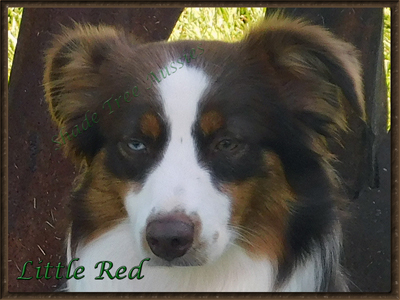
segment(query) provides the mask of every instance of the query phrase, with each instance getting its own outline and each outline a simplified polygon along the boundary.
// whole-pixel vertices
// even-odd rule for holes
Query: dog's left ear
[[[346,119],[342,101],[343,95],[358,115],[365,120],[365,114],[361,68],[358,58],[358,52],[354,46],[339,39],[322,27],[310,24],[301,20],[293,20],[282,17],[276,16],[265,21],[263,25],[249,34],[243,41],[246,52],[250,54],[249,62],[257,66],[261,73],[265,74],[276,88],[281,102],[294,114],[295,118],[316,132],[325,136],[335,136],[339,129],[346,130]]]

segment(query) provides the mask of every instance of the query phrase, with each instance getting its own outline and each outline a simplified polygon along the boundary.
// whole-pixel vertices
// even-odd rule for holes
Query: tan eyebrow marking
[[[154,115],[150,113],[147,113],[142,116],[140,124],[140,128],[143,134],[154,138],[155,140],[160,134],[161,130],[160,125],[158,119]]]
[[[203,131],[206,135],[208,135],[214,132],[222,127],[224,123],[224,120],[220,113],[216,112],[218,111],[213,110],[206,113],[202,116],[200,122],[200,126]]]

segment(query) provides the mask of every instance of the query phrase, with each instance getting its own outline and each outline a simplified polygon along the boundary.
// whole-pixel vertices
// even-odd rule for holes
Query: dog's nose
[[[170,215],[153,220],[147,225],[146,232],[146,239],[150,248],[154,254],[168,261],[171,261],[176,258],[183,256],[190,248],[193,242],[194,236],[194,225],[186,215]]]

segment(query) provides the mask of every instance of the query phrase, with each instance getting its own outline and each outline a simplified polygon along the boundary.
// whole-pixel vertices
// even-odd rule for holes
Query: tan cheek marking
[[[155,139],[160,135],[161,130],[160,125],[157,119],[154,115],[150,114],[146,114],[142,116],[140,126],[142,133]]]
[[[224,122],[223,118],[218,112],[214,111],[209,111],[201,117],[200,124],[201,127],[203,131],[206,135],[208,135],[219,129],[223,126]]]
[[[294,201],[295,197],[291,188],[287,182],[279,156],[272,152],[267,152],[264,156],[264,161],[269,171],[267,178],[251,178],[243,182],[226,184],[223,188],[224,192],[230,195],[233,201],[232,206],[231,224],[237,227],[236,229],[242,238],[240,241],[244,248],[258,257],[267,255],[271,260],[276,261],[283,257],[285,250],[285,234],[287,230],[290,211],[290,203]]]
[[[104,153],[100,153],[96,158],[91,165],[90,170],[94,177],[85,198],[86,205],[91,215],[87,216],[91,219],[95,229],[88,236],[85,241],[88,242],[94,239],[114,226],[127,217],[127,213],[124,204],[124,199],[129,191],[140,191],[141,187],[140,184],[136,183],[122,181],[114,177],[105,170],[104,165]]]

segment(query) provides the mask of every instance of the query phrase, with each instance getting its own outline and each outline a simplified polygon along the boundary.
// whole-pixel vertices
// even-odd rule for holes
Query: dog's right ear
[[[80,163],[85,160],[89,163],[103,145],[103,139],[98,125],[89,120],[99,107],[101,99],[99,90],[109,76],[109,66],[112,57],[118,56],[117,51],[131,51],[131,42],[125,34],[111,27],[103,26],[96,27],[88,25],[77,25],[72,29],[64,29],[64,33],[56,38],[47,53],[45,61],[44,84],[45,94],[53,120],[57,123],[60,129],[58,140],[66,152],[75,162]],[[86,124],[86,118],[92,126],[86,130],[82,130],[82,123]],[[62,136],[64,132],[69,132],[69,136]],[[70,135],[74,128],[74,135]]]

